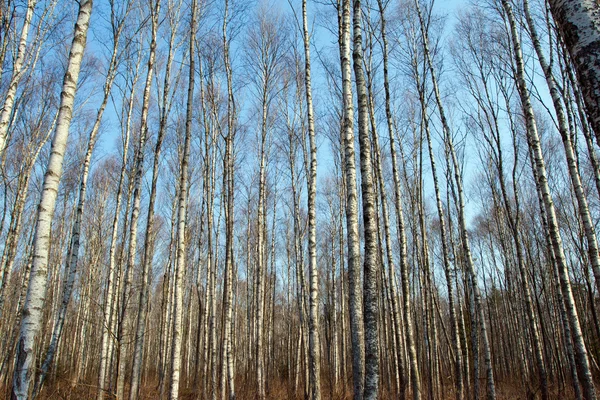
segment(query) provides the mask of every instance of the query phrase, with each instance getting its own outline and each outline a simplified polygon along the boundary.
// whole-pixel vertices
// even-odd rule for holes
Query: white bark
[[[391,108],[391,99],[388,74],[388,44],[386,32],[386,25],[385,12],[382,1],[378,0],[378,4],[380,11],[383,54],[383,64],[386,122],[387,120],[394,189],[394,202],[396,214],[398,238],[400,247],[400,270],[403,295],[402,299],[404,316],[404,324],[401,324],[400,306],[396,305],[398,296],[396,288],[396,279],[392,261],[388,253],[388,258],[390,265],[390,280],[392,303],[392,308],[395,315],[396,331],[398,347],[402,348],[402,337],[399,329],[404,328],[408,350],[413,400],[419,400],[421,395],[420,376],[412,322],[412,311],[410,305],[410,289],[408,271],[407,241],[406,236],[403,206],[402,207],[401,188],[398,166],[393,119]],[[400,398],[405,398],[406,376],[401,376]],[[453,302],[452,289],[448,292],[451,322],[453,314]],[[398,364],[403,365],[403,356],[399,353]],[[391,251],[390,245],[387,252]]]
[[[112,87],[116,74],[119,38],[123,27],[124,19],[121,24],[116,27],[115,32],[113,50],[112,55],[110,60],[103,92],[103,100],[97,112],[96,118],[88,140],[88,144],[82,168],[77,207],[75,212],[74,223],[72,228],[70,245],[65,268],[67,275],[64,286],[62,302],[53,329],[51,341],[41,368],[40,375],[36,383],[34,393],[34,398],[38,394],[43,384],[55,354],[61,336],[67,309],[73,289],[79,256],[81,225],[82,218],[85,206],[87,189],[87,182],[89,174],[91,160],[95,146],[97,137],[104,112],[107,105]]]
[[[436,101],[441,119],[445,143],[448,147],[448,152],[452,159],[455,183],[457,188],[459,204],[458,203],[459,225],[460,233],[463,250],[466,261],[467,272],[471,277],[473,296],[479,321],[478,323],[481,334],[483,343],[484,361],[486,370],[487,386],[487,397],[491,400],[495,399],[496,395],[495,385],[490,346],[486,321],[472,256],[465,216],[465,211],[464,196],[462,184],[462,178],[459,172],[459,165],[457,159],[449,126],[441,99],[438,83],[429,48],[429,40],[426,26],[420,9],[419,0],[415,0],[416,7],[422,35],[425,58],[432,82]]]
[[[186,227],[188,192],[188,162],[190,153],[193,105],[193,98],[195,79],[195,54],[196,16],[197,10],[196,1],[192,0],[191,9],[191,18],[189,38],[189,68],[187,100],[185,134],[181,164],[179,186],[177,236],[177,257],[174,278],[174,314],[171,368],[171,379],[169,400],[177,400],[179,394],[182,336],[183,290],[183,281],[186,265]]]
[[[227,26],[229,6],[229,1],[225,0],[225,9],[222,28],[224,50],[223,54],[227,80],[227,134],[225,138],[225,154],[223,162],[223,185],[225,205],[225,229],[226,233],[225,262],[225,275],[223,287],[224,328],[222,337],[223,349],[222,390],[221,396],[225,399],[226,389],[224,384],[226,380],[229,386],[229,400],[235,400],[235,371],[232,339],[233,297],[233,282],[236,278],[234,271],[233,249],[234,239],[234,163],[233,144],[235,133],[236,110],[233,93],[232,72],[229,57],[229,41],[227,37]]]
[[[457,378],[457,398],[462,397],[462,382],[459,383],[458,379],[461,375],[460,369],[461,367],[460,361],[461,357],[460,339],[458,335],[458,325],[454,316],[453,300],[454,277],[451,268],[449,257],[449,252],[447,248],[448,241],[446,227],[446,218],[442,204],[437,174],[437,169],[430,134],[430,130],[427,125],[425,128],[427,138],[428,148],[436,200],[436,206],[438,214],[440,227],[440,235],[442,247],[443,264],[447,283],[449,302],[451,322],[453,326],[453,342],[456,358],[455,363]],[[427,112],[424,103],[424,98],[421,98],[423,116]]]
[[[112,224],[112,228],[109,252],[109,262],[106,280],[106,293],[103,306],[103,310],[102,333],[99,378],[98,383],[98,400],[102,400],[104,396],[105,380],[111,352],[109,350],[113,341],[114,331],[113,326],[114,302],[113,290],[114,288],[114,272],[116,261],[116,252],[118,237],[122,198],[123,187],[125,179],[131,129],[131,120],[133,109],[133,104],[136,84],[138,79],[138,75],[139,61],[135,69],[135,74],[133,79],[132,88],[128,101],[128,106],[125,127],[125,135],[123,143],[123,155],[116,195],[116,199],[115,212]]]
[[[265,272],[265,235],[266,225],[265,220],[266,172],[267,120],[268,115],[267,110],[267,78],[265,75],[263,84],[262,103],[262,113],[260,147],[259,184],[259,190],[257,210],[257,224],[256,228],[257,236],[257,246],[256,253],[257,254],[256,277],[256,356],[257,394],[259,399],[264,399],[266,395],[265,386],[265,375],[264,371],[265,367],[264,352],[264,320]]]
[[[532,163],[537,175],[537,184],[542,194],[544,207],[548,222],[549,232],[560,278],[564,301],[569,320],[575,351],[575,358],[579,371],[579,377],[582,383],[583,395],[586,400],[596,400],[596,394],[590,370],[590,366],[587,352],[583,338],[569,276],[563,246],[552,196],[549,188],[545,164],[535,117],[525,78],[525,70],[520,41],[514,22],[510,27],[510,32],[513,50],[514,61],[516,65],[516,82],[526,123],[527,140],[533,156]],[[502,1],[505,10],[511,10],[507,0]]]
[[[302,0],[303,36],[305,59],[305,91],[307,107],[308,131],[310,151],[310,166],[307,179],[308,191],[308,242],[309,264],[309,359],[310,400],[320,400],[321,396],[320,371],[320,348],[319,325],[319,286],[317,262],[316,213],[317,154],[312,97],[311,77],[310,42],[308,27],[306,0]]]
[[[129,243],[122,294],[121,307],[117,339],[119,342],[118,351],[117,382],[117,399],[124,399],[126,364],[126,342],[125,338],[128,313],[128,306],[132,276],[136,258],[137,248],[138,224],[140,210],[142,190],[142,179],[144,167],[144,156],[148,130],[148,121],[150,94],[156,54],[158,17],[160,12],[160,0],[156,0],[151,7],[152,33],[147,66],[147,72],[143,94],[139,144],[136,155],[133,188],[133,201],[129,231]]]
[[[159,125],[157,138],[154,151],[154,158],[152,170],[152,177],[149,202],[146,221],[146,226],[144,242],[144,251],[142,259],[142,285],[140,290],[133,359],[131,381],[130,400],[134,400],[138,398],[141,379],[142,364],[144,353],[145,332],[148,309],[149,288],[151,284],[151,269],[154,256],[154,249],[153,240],[155,235],[154,228],[154,219],[158,177],[160,166],[161,149],[166,130],[167,120],[171,106],[171,95],[170,90],[171,68],[175,51],[174,46],[177,24],[171,27],[171,33],[168,46],[169,50],[166,63]],[[153,17],[153,30],[157,29],[158,14],[160,10],[157,8]],[[169,14],[175,10],[168,10]],[[178,73],[176,81],[180,77]]]
[[[346,221],[347,229],[349,306],[352,354],[353,390],[354,400],[362,400],[364,391],[364,365],[365,361],[362,292],[361,287],[360,258],[358,224],[358,199],[356,177],[356,161],[354,144],[355,140],[354,129],[354,107],[352,89],[352,78],[350,54],[351,43],[350,38],[350,26],[351,0],[343,0],[342,7],[342,20],[340,44],[340,57],[342,73],[342,83],[344,114],[343,126],[344,156],[344,170],[346,190]]]
[[[87,34],[92,8],[93,0],[83,0],[79,5],[79,10],[66,72],[64,78],[61,96],[60,109],[56,129],[51,148],[51,153],[45,175],[42,194],[37,214],[38,222],[35,230],[34,255],[28,290],[23,312],[23,317],[17,351],[12,393],[14,399],[26,399],[30,397],[33,388],[36,346],[36,340],[42,324],[42,313],[46,294],[48,261],[49,257],[51,228],[67,142],[72,115],[75,96],[81,63],[87,40]]]
[[[363,66],[362,33],[362,13],[360,0],[354,0],[353,9],[353,32],[354,36],[353,47],[353,63],[356,88],[358,99],[358,121],[360,156],[361,184],[364,237],[364,272],[363,291],[364,313],[365,355],[364,398],[370,400],[378,399],[379,394],[379,330],[378,326],[379,312],[379,303],[377,287],[378,271],[380,267],[377,258],[377,216],[373,186],[373,178],[371,154],[371,141],[369,136],[368,98]]]
[[[600,11],[596,0],[548,0],[552,14],[568,50],[576,70],[577,77],[583,96],[590,122],[596,135],[596,140],[600,145]]]
[[[0,114],[0,159],[3,159],[3,155],[7,142],[7,138],[9,127],[19,83],[25,71],[23,67],[27,50],[27,42],[31,23],[37,0],[27,0],[27,9],[25,14],[15,60],[14,60],[12,73],[2,110]]]

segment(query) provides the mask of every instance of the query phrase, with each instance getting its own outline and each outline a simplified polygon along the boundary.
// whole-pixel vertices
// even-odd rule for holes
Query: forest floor
[[[81,382],[74,385],[70,379],[58,376],[48,381],[37,400],[95,400],[97,395],[97,385]],[[497,400],[530,400],[541,399],[540,391],[529,390],[518,384],[502,382],[497,382]],[[271,381],[267,399],[300,400],[304,398],[300,393],[294,393],[293,388],[287,386],[285,381]],[[326,381],[322,389],[323,400],[352,400],[351,388],[349,385],[344,393],[340,390],[332,395]],[[157,382],[149,382],[141,388],[140,399],[147,400],[161,399]],[[236,391],[236,400],[255,400],[256,391],[252,385],[245,385],[240,382]],[[575,398],[570,388],[554,386],[550,388],[550,398],[558,400],[569,400]],[[180,389],[180,400],[194,400],[200,398],[191,384],[190,388]],[[0,399],[10,399],[10,388],[0,387]],[[438,400],[454,400],[453,390],[442,393]],[[394,393],[382,393],[381,400],[398,399]],[[107,395],[106,399],[111,399]]]

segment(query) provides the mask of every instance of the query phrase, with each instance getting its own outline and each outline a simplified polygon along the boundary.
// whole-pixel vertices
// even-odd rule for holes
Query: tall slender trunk
[[[513,17],[510,26],[510,33],[513,49],[514,61],[516,65],[516,82],[522,108],[525,118],[527,138],[533,157],[532,163],[536,171],[539,188],[542,194],[545,212],[548,220],[548,227],[560,278],[565,304],[567,310],[575,351],[575,356],[578,367],[579,376],[582,386],[584,398],[588,400],[597,399],[591,373],[587,351],[584,342],[573,295],[556,214],[552,197],[548,184],[546,169],[535,118],[526,82],[523,57],[520,42]],[[511,7],[507,0],[503,0],[502,4],[508,16],[512,15]]]
[[[404,329],[409,350],[409,361],[411,370],[413,399],[418,400],[420,396],[420,377],[418,364],[416,358],[416,351],[412,321],[412,312],[410,306],[410,294],[408,278],[408,262],[404,215],[401,194],[401,185],[399,175],[393,117],[391,109],[391,98],[388,67],[388,43],[387,39],[385,11],[382,0],[378,0],[378,6],[380,11],[383,66],[386,122],[387,122],[394,189],[394,200],[397,222],[397,229],[400,247],[400,273],[403,291],[403,308],[405,320]],[[401,344],[403,340],[401,333],[402,329],[400,310],[398,303],[398,295],[396,287],[396,277],[393,263],[389,261],[389,276],[391,291],[392,308],[396,332],[397,347],[402,348]],[[406,385],[406,375],[404,365],[404,358],[399,351],[397,356],[401,377],[400,397],[405,399]],[[451,321],[453,320],[453,293],[449,289],[448,293]],[[388,253],[392,247],[388,246]]]
[[[418,0],[415,0],[423,42],[423,48],[427,65],[429,70],[433,86],[435,97],[439,112],[442,124],[445,144],[449,148],[447,150],[452,159],[453,168],[459,203],[458,208],[459,226],[462,245],[467,268],[467,272],[471,277],[472,288],[475,305],[478,316],[478,328],[480,329],[483,343],[484,361],[486,370],[487,384],[487,395],[490,400],[495,399],[496,395],[491,353],[487,325],[485,318],[481,295],[477,281],[469,240],[468,231],[466,225],[464,197],[462,185],[462,177],[460,176],[459,167],[448,122],[446,118],[444,108],[442,103],[436,75],[429,48],[429,40],[427,30]]]
[[[268,113],[267,96],[267,83],[264,82],[262,97],[262,114],[261,127],[260,150],[259,181],[259,189],[257,209],[257,222],[256,229],[257,241],[256,248],[257,260],[255,273],[256,287],[255,297],[256,309],[256,340],[255,353],[257,387],[257,392],[258,398],[262,400],[266,397],[264,342],[264,308],[265,286],[265,262],[266,200],[266,170],[267,122]]]
[[[86,201],[87,183],[91,161],[102,119],[108,102],[115,77],[118,61],[119,40],[124,24],[124,19],[114,28],[113,49],[103,90],[103,100],[97,112],[96,118],[89,137],[87,148],[82,168],[82,173],[80,181],[78,199],[71,235],[71,240],[65,268],[67,275],[64,286],[62,302],[53,329],[51,341],[41,368],[40,375],[35,385],[33,397],[36,397],[42,387],[55,355],[62,332],[67,310],[73,289],[79,256],[81,223]]]
[[[229,1],[225,0],[225,9],[222,28],[224,50],[223,54],[227,80],[227,134],[225,138],[225,155],[223,161],[223,187],[225,202],[225,226],[226,234],[225,257],[225,275],[223,287],[224,328],[222,336],[223,350],[223,383],[226,375],[229,386],[229,400],[235,400],[234,360],[232,340],[233,296],[233,282],[235,278],[234,269],[234,253],[233,249],[234,239],[234,164],[233,144],[235,133],[235,126],[236,110],[233,93],[232,72],[229,57],[229,41],[227,37],[227,29]],[[221,396],[225,396],[226,388],[223,384]]]
[[[103,313],[100,364],[98,383],[98,400],[102,400],[104,397],[106,374],[109,366],[110,353],[109,348],[111,347],[113,331],[114,298],[113,294],[114,284],[114,272],[116,261],[116,255],[123,189],[127,167],[127,160],[129,149],[129,144],[131,129],[131,120],[133,109],[134,94],[138,76],[138,70],[139,64],[137,64],[133,81],[132,90],[129,97],[125,127],[125,134],[123,146],[123,154],[122,163],[117,186],[115,212],[113,219],[109,251],[109,262],[106,281],[106,293],[103,306]]]
[[[360,0],[353,0],[353,29],[354,33],[353,54],[353,63],[358,101],[358,120],[360,155],[361,185],[365,251],[364,252],[364,276],[363,287],[364,317],[365,347],[365,362],[364,395],[365,399],[377,399],[379,394],[379,352],[378,329],[379,310],[377,284],[378,272],[380,267],[377,260],[377,231],[376,226],[377,214],[375,208],[371,154],[371,141],[369,135],[368,98],[363,67],[362,32],[362,13]]]
[[[188,163],[191,145],[191,135],[193,112],[193,98],[195,79],[195,63],[196,19],[197,9],[196,0],[192,0],[191,9],[191,17],[189,39],[189,64],[188,87],[186,113],[185,134],[181,164],[179,184],[177,242],[177,258],[174,276],[174,313],[171,370],[171,378],[169,400],[177,400],[179,396],[179,387],[181,362],[182,328],[183,298],[184,294],[183,281],[186,264],[186,227],[188,192]]]
[[[202,120],[205,133],[205,139],[204,193],[206,204],[206,239],[207,253],[206,264],[207,274],[204,312],[206,316],[204,326],[204,344],[203,355],[204,365],[203,370],[205,383],[204,396],[209,395],[211,399],[216,400],[217,396],[217,370],[215,366],[217,361],[217,348],[216,315],[217,311],[216,292],[216,261],[213,252],[213,229],[214,211],[216,156],[216,130],[209,123],[208,107],[203,78],[203,70],[202,59],[199,63],[200,81],[200,96],[202,107]],[[211,79],[209,89],[214,90]]]
[[[332,220],[333,226],[331,236],[331,253],[332,267],[331,312],[331,322],[332,326],[331,339],[331,346],[333,346],[331,352],[332,374],[331,372],[332,380],[330,393],[332,398],[338,389],[339,379],[339,367],[340,363],[339,354],[338,312],[337,288],[339,284],[337,276],[337,266],[335,246],[336,239],[335,234],[337,230],[337,224],[335,220],[335,212],[332,208]]]
[[[154,151],[154,155],[150,193],[146,222],[146,226],[144,242],[144,251],[142,259],[142,271],[134,347],[131,380],[130,400],[136,400],[139,395],[139,389],[141,381],[142,362],[144,357],[144,345],[149,293],[151,282],[151,268],[154,255],[154,220],[157,189],[157,183],[160,166],[161,149],[167,128],[167,121],[171,106],[170,89],[171,70],[175,50],[174,45],[176,33],[176,28],[172,27],[168,48],[169,49],[166,63],[159,123],[158,133]],[[159,4],[153,12],[153,30],[158,29],[157,23],[160,9]]]
[[[358,199],[356,177],[356,168],[354,122],[354,107],[352,89],[352,78],[350,52],[351,41],[350,36],[350,26],[351,0],[343,0],[342,7],[342,21],[340,43],[340,57],[342,76],[343,105],[344,107],[343,124],[344,169],[346,193],[346,215],[348,258],[348,279],[349,309],[352,352],[353,391],[355,400],[362,400],[364,392],[364,368],[365,352],[362,295],[361,285],[360,258],[358,223]]]
[[[172,201],[171,210],[169,252],[168,260],[165,267],[163,282],[163,306],[161,312],[163,316],[163,322],[161,338],[161,360],[159,374],[159,391],[161,399],[167,397],[166,390],[167,392],[168,373],[170,365],[169,357],[171,346],[172,322],[172,300],[173,296],[172,273],[171,273],[174,256],[177,247],[176,234],[177,203],[179,190],[179,186],[177,184]]]
[[[23,67],[27,50],[27,42],[31,23],[37,2],[37,0],[28,0],[26,12],[24,18],[16,54],[13,64],[12,73],[8,88],[0,116],[0,160],[4,160],[4,151],[7,144],[9,127],[12,115],[19,83],[25,71]]]
[[[597,2],[593,0],[548,0],[549,6],[560,33],[575,67],[577,77],[584,101],[589,119],[596,136],[597,143],[600,144],[600,55],[598,51],[600,44],[600,15]]]
[[[319,325],[319,286],[317,262],[316,213],[317,156],[313,110],[311,79],[310,46],[306,5],[306,0],[302,0],[303,28],[303,37],[305,57],[305,91],[307,107],[308,131],[310,151],[310,167],[307,180],[308,190],[308,242],[309,264],[309,353],[310,400],[320,400],[321,396],[320,371],[320,348]]]
[[[142,180],[144,168],[144,157],[148,131],[148,121],[150,94],[156,54],[158,21],[160,9],[160,0],[152,3],[150,12],[152,27],[151,40],[147,65],[147,72],[143,94],[141,120],[139,144],[135,162],[135,171],[133,187],[133,201],[129,231],[129,245],[123,285],[119,323],[117,338],[119,342],[118,351],[117,382],[117,399],[124,399],[127,358],[126,350],[128,341],[124,339],[127,334],[128,306],[131,288],[131,282],[136,259],[137,247],[138,223],[140,211],[142,191]]]
[[[462,377],[460,383],[457,381],[462,374],[460,361],[462,349],[461,351],[459,332],[453,305],[454,289],[454,278],[452,268],[449,257],[448,244],[448,234],[446,228],[446,217],[441,198],[441,191],[439,185],[435,156],[433,150],[429,124],[428,121],[424,121],[429,155],[438,215],[440,228],[440,237],[442,249],[442,255],[444,271],[446,277],[449,301],[450,316],[453,327],[453,342],[455,354],[456,392],[457,399],[464,397],[462,386]],[[421,90],[420,97],[422,118],[426,118],[427,112],[423,90]]]
[[[28,289],[24,307],[19,340],[17,350],[11,399],[28,399],[32,394],[36,362],[35,357],[38,334],[42,326],[42,314],[45,301],[46,291],[51,229],[68,137],[80,68],[86,44],[93,0],[83,0],[79,5],[78,15],[62,89],[59,114],[51,148],[51,153],[44,178],[42,193],[37,213],[37,224],[35,229],[34,254]]]

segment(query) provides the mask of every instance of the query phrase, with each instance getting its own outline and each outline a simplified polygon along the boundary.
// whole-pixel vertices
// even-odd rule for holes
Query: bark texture
[[[589,119],[596,136],[597,143],[600,144],[600,9],[596,0],[548,0],[552,14],[560,32],[562,38],[569,52],[571,59],[575,66],[577,78],[582,92]]]
[[[46,295],[47,283],[48,262],[50,249],[50,239],[58,189],[63,168],[64,156],[68,138],[70,125],[82,58],[86,45],[93,0],[85,0],[80,3],[67,69],[64,77],[58,118],[56,128],[52,142],[51,153],[45,173],[41,199],[38,208],[33,253],[33,260],[24,307],[16,358],[11,398],[20,400],[31,398],[35,376],[37,336],[41,328],[42,320],[42,310]]]

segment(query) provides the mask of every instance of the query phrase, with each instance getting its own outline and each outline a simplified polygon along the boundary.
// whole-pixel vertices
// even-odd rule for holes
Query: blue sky
[[[313,80],[313,90],[316,100],[316,104],[325,104],[329,99],[327,93],[328,89],[324,78],[323,69],[317,56],[319,50],[330,48],[337,51],[326,29],[319,25],[320,21],[316,21],[314,43],[312,50]],[[120,142],[120,130],[113,105],[109,104],[104,117],[103,132],[100,138],[95,158],[96,162],[101,159],[118,153],[117,148]],[[451,33],[454,17],[461,7],[469,6],[469,0],[436,0],[435,5],[435,13],[447,16],[445,28],[445,36]],[[329,143],[320,133],[319,164],[318,176],[320,185],[323,179],[333,172],[332,156]],[[99,28],[97,24],[105,24],[96,19],[94,34],[90,35],[88,52],[96,53],[100,50],[100,41],[103,33],[107,33],[104,28]],[[469,182],[473,176],[474,168],[478,162],[477,155],[468,153],[467,158],[468,165],[465,169],[465,189],[469,190]],[[314,22],[316,8],[321,6],[309,0],[308,9],[310,20]],[[272,0],[276,7],[281,7],[285,12],[289,12],[289,5],[287,0]],[[247,134],[254,138],[256,124],[250,122]],[[300,0],[293,0],[294,7],[299,13],[301,5]],[[100,98],[90,103],[92,108],[96,108]],[[151,129],[150,133],[151,138],[149,143],[153,143],[155,132]],[[248,160],[249,164],[254,169],[252,155]],[[234,71],[234,75],[240,75],[239,65]],[[113,87],[113,94],[117,100],[118,91]],[[156,80],[151,94],[156,95]],[[237,37],[238,42],[243,39],[243,33]],[[469,207],[475,214],[478,207]],[[246,99],[242,101],[247,105],[250,100]],[[236,47],[244,44],[237,43]],[[425,191],[431,195],[430,190]],[[135,118],[133,124],[137,124]],[[146,74],[143,70],[142,76]],[[103,50],[104,55],[107,50]]]

